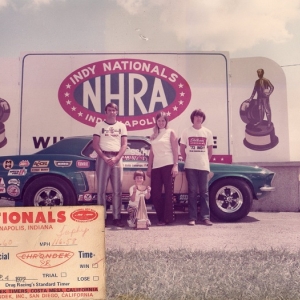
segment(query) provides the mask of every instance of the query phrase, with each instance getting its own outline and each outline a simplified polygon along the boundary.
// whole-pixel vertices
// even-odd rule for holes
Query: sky
[[[0,57],[19,57],[22,52],[126,52],[206,51],[229,51],[231,58],[252,57],[268,57],[281,65],[286,75],[290,142],[290,159],[300,161],[298,134],[300,119],[298,115],[300,104],[298,100],[300,89],[299,81],[300,75],[300,0],[173,0],[0,0],[0,34],[1,40]]]

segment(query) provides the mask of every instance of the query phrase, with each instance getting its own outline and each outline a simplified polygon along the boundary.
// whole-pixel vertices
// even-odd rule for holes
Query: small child
[[[144,186],[145,174],[142,170],[138,170],[134,172],[134,176],[135,184],[129,188],[130,200],[127,209],[129,215],[127,220],[129,227],[136,227],[137,219],[137,215],[139,206],[140,198],[143,195],[145,199],[149,199],[150,195],[151,187],[149,186]],[[147,222],[149,227],[151,224],[149,218]]]

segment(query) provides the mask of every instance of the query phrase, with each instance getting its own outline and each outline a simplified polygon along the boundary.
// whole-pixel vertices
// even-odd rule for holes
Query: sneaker
[[[190,226],[194,226],[195,225],[195,221],[193,220],[192,220],[188,222],[189,227]]]
[[[157,226],[165,226],[167,224],[164,222],[159,222],[158,221]]]
[[[127,220],[128,226],[132,228],[136,227],[135,223],[132,222],[132,220]]]
[[[113,225],[119,227],[123,227],[126,226],[122,223],[121,219],[114,219],[113,221]]]
[[[208,226],[212,226],[214,224],[208,219],[204,219],[206,220],[203,220],[204,225]]]

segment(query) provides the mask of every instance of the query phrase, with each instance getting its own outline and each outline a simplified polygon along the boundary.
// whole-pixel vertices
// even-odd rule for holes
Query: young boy
[[[149,185],[147,188],[144,184],[145,178],[145,174],[142,170],[138,170],[134,172],[134,178],[135,184],[129,188],[130,200],[127,209],[129,215],[127,220],[129,227],[136,227],[138,209],[139,207],[140,198],[143,197],[146,199],[150,199],[150,193],[151,189]],[[151,224],[149,218],[148,221],[148,226],[152,225]],[[145,212],[147,219],[147,212]]]

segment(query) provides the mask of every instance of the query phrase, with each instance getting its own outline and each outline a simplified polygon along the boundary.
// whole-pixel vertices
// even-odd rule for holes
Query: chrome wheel
[[[35,206],[56,206],[60,205],[62,206],[64,202],[64,199],[62,193],[57,189],[53,187],[44,187],[37,191],[33,200],[34,207]]]
[[[225,186],[218,190],[216,196],[216,201],[217,205],[221,211],[228,213],[232,213],[237,211],[242,207],[243,201],[243,196],[240,190],[233,186]]]
[[[57,176],[50,175],[44,176],[46,175],[34,179],[25,189],[23,197],[24,205],[27,206],[63,206],[76,205],[77,203],[76,194],[71,184],[66,180]]]
[[[211,212],[215,217],[222,221],[228,222],[232,222],[237,221],[245,217],[249,212],[251,208],[253,200],[253,196],[252,192],[251,187],[247,182],[241,179],[237,178],[227,177],[214,182],[209,191],[209,200]]]

